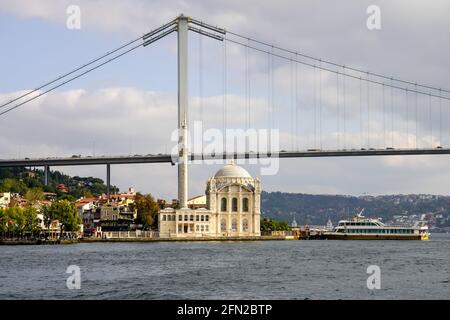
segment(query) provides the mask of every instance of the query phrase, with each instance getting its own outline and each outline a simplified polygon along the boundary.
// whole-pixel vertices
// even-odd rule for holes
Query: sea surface
[[[196,242],[110,243],[89,243],[69,245],[0,246],[0,299],[450,299],[450,234],[434,234],[429,241],[340,241],[336,240],[294,241]],[[372,265],[380,267],[380,289],[367,289],[367,268]],[[80,289],[68,289],[66,282],[70,274],[65,272],[70,265],[80,266]]]

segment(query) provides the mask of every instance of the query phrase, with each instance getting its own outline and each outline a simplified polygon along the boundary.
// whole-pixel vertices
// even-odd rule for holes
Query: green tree
[[[42,189],[37,187],[33,187],[35,188],[28,189],[28,190],[25,195],[25,198],[31,202],[32,204],[38,202],[36,201],[40,201],[44,200],[44,195]]]
[[[8,215],[7,210],[6,208],[0,208],[0,231],[2,235],[2,237],[4,237],[6,232],[7,232],[7,228],[9,219]]]
[[[39,219],[37,215],[37,209],[31,206],[28,206],[23,209],[23,213],[25,220],[25,231],[34,233],[40,230],[40,223]]]
[[[160,209],[158,204],[152,196],[151,194],[143,195],[137,192],[134,204],[131,206],[133,210],[136,209],[137,213],[136,223],[142,224],[144,229],[157,226],[157,215]]]
[[[278,221],[276,224],[276,230],[281,231],[286,231],[290,230],[290,228],[289,224],[285,221]]]
[[[60,200],[54,202],[49,206],[43,208],[44,224],[48,228],[53,220],[59,220],[61,228],[60,230],[62,234],[63,231],[78,231],[81,223],[81,220],[78,214],[78,212],[74,204],[67,200]]]
[[[57,219],[58,218],[54,215],[55,213],[55,211],[50,209],[52,207],[50,206],[43,206],[41,209],[43,216],[43,222],[46,229],[47,227],[47,230],[50,226],[52,221]]]
[[[28,189],[25,183],[16,179],[10,178],[6,178],[5,180],[4,178],[0,184],[0,192],[7,192],[18,193],[24,195],[27,191]]]
[[[69,202],[74,202],[76,201],[76,197],[72,196],[74,195],[63,193],[60,194],[62,195],[58,197],[58,200],[65,200]]]
[[[260,226],[260,230],[263,231],[285,231],[290,230],[290,228],[289,224],[285,221],[277,221],[272,219],[266,218],[265,218],[261,220]]]

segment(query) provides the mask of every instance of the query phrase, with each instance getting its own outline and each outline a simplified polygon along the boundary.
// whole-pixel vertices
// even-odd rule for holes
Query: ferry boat
[[[322,234],[323,238],[327,239],[370,240],[428,240],[429,236],[428,230],[428,226],[422,222],[418,222],[412,226],[387,225],[381,222],[380,219],[367,218],[362,215],[364,209],[350,220],[341,220],[333,230]]]

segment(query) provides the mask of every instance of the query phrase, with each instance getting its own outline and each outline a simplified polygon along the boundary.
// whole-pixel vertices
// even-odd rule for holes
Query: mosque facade
[[[206,184],[206,206],[202,208],[183,208],[179,209],[167,208],[160,211],[158,216],[160,238],[205,237],[251,237],[260,236],[260,200],[261,190],[259,178],[254,178],[243,168],[232,162],[216,172],[214,176],[209,178]]]

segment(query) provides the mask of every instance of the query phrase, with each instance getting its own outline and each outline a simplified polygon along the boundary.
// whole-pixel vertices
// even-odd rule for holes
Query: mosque
[[[214,176],[209,178],[206,184],[206,208],[193,209],[186,207],[179,209],[166,208],[159,212],[159,233],[161,238],[204,237],[249,237],[260,236],[260,198],[261,190],[259,178],[254,178],[243,168],[232,161],[216,172]]]

